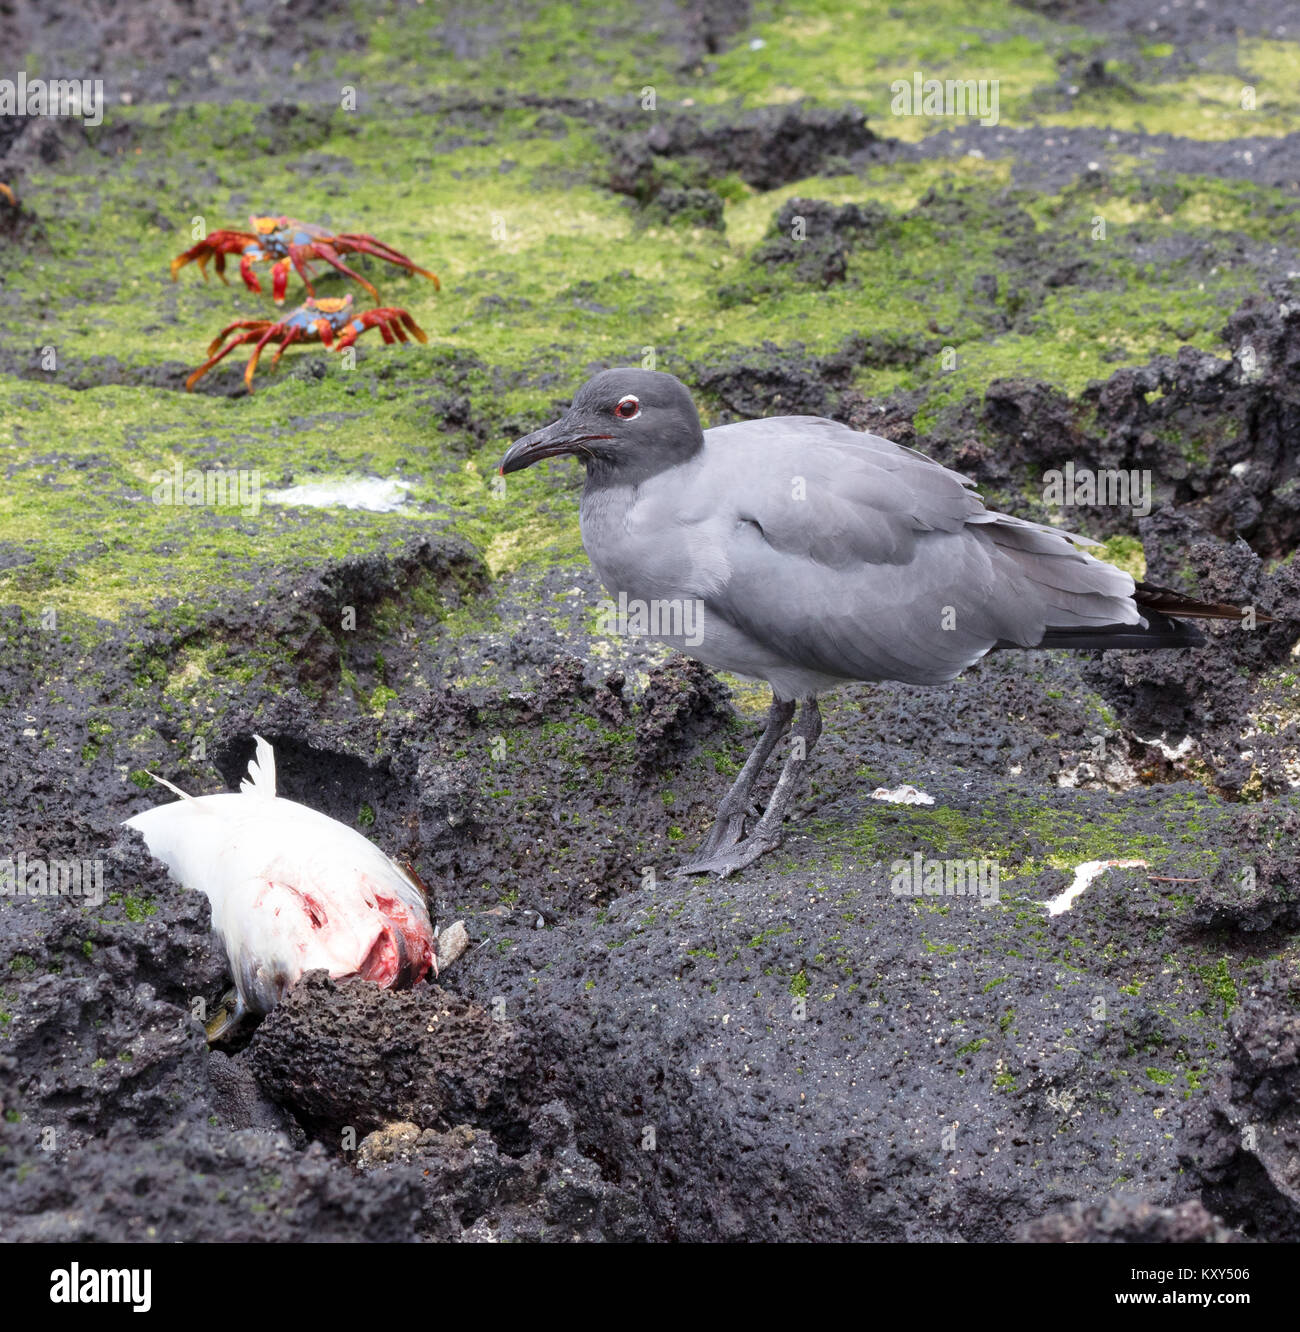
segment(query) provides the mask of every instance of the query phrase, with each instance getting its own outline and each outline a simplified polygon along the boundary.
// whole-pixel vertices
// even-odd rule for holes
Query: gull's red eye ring
[[[624,396],[614,408],[614,414],[619,418],[625,420],[635,419],[640,413],[641,409],[639,401],[635,396],[630,394]]]

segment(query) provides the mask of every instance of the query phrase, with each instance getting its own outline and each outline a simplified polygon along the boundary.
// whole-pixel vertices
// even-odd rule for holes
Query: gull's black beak
[[[588,441],[611,439],[611,435],[594,433],[570,414],[549,426],[518,439],[508,450],[501,461],[499,472],[503,475],[526,468],[544,458],[589,452],[582,447]]]

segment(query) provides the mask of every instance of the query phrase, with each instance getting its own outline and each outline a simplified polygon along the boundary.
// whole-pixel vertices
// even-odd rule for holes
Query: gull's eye
[[[614,414],[621,419],[628,420],[636,418],[640,413],[641,407],[638,399],[632,395],[626,395],[618,403],[614,409]]]

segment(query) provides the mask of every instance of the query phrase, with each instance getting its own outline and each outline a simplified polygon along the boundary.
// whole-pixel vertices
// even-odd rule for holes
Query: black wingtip
[[[1118,624],[1092,627],[1051,628],[1047,630],[1038,646],[1044,648],[1144,650],[1179,649],[1205,645],[1206,637],[1198,627],[1169,617],[1144,607],[1143,612],[1147,626]]]

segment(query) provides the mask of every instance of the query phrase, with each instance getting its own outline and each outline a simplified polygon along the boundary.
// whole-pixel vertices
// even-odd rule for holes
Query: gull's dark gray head
[[[502,475],[523,469],[544,458],[573,454],[587,467],[589,477],[634,482],[691,458],[703,445],[703,434],[689,390],[672,375],[633,368],[615,368],[598,373],[578,391],[568,412],[555,423],[515,441],[499,465]]]

